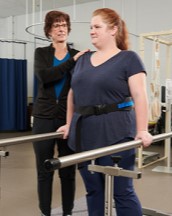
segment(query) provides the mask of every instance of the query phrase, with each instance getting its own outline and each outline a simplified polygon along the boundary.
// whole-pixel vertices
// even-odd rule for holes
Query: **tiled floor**
[[[1,161],[0,168],[0,185],[1,189],[0,206],[0,216],[39,216],[38,204],[37,199],[36,184],[35,161],[32,147],[31,143],[22,144],[10,146],[5,149],[10,154],[7,158],[0,157]],[[165,173],[161,173],[152,171],[153,168],[159,165],[166,166],[165,161],[162,161],[141,170],[142,172],[142,178],[138,180],[134,180],[135,188],[143,206],[144,207],[170,213],[172,214],[172,174]],[[61,202],[60,193],[60,187],[59,182],[58,175],[55,175],[53,192],[54,191],[52,207],[55,208],[59,207]],[[83,183],[79,174],[77,172],[77,183],[76,200],[77,200],[85,195]],[[11,137],[22,136],[29,135],[30,132],[20,133],[16,133],[0,133],[0,139]],[[148,150],[155,151],[159,151],[161,154],[163,151],[163,145],[155,144]],[[1,147],[0,150],[4,150]]]

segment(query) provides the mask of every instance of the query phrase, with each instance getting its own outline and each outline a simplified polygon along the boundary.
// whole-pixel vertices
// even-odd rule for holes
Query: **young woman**
[[[146,89],[146,74],[145,69],[138,55],[134,52],[128,50],[128,35],[125,23],[120,17],[116,11],[106,8],[94,10],[91,22],[91,28],[90,32],[92,43],[95,47],[97,51],[85,53],[77,62],[72,78],[68,99],[68,105],[67,124],[57,131],[64,131],[64,139],[69,135],[68,143],[70,148],[75,151],[85,151],[129,141],[135,139],[142,139],[143,146],[146,147],[150,145],[152,141],[152,137],[148,131],[148,105]],[[124,177],[114,177],[114,195],[116,210],[118,216],[142,216],[142,209],[138,198],[134,190],[132,179]],[[86,167],[90,162],[83,163],[79,170],[84,181],[87,192],[86,196],[89,216],[104,216],[104,192],[105,180],[103,174],[99,173],[90,173]],[[122,157],[119,166],[125,169],[133,170],[135,161],[135,149],[125,151],[114,154]],[[103,166],[113,166],[111,155],[95,159],[95,164]]]

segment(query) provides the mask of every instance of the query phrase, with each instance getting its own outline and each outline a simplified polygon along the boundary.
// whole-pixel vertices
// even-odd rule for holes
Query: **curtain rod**
[[[24,44],[28,44],[26,42],[13,40],[1,39],[0,38],[0,42],[14,43]]]

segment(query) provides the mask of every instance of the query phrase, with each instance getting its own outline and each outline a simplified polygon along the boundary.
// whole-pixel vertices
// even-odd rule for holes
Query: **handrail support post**
[[[141,172],[134,171],[128,170],[123,169],[117,166],[102,166],[93,164],[89,164],[91,165],[88,165],[88,170],[92,172],[97,172],[105,174],[105,209],[104,207],[105,216],[110,216],[112,215],[113,199],[113,190],[114,180],[114,176],[120,176],[134,178],[138,179],[141,178]]]

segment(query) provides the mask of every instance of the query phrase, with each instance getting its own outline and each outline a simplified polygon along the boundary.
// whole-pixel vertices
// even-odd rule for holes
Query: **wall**
[[[172,0],[143,0],[104,0],[106,1],[99,0],[94,1],[78,5],[76,7],[75,14],[73,6],[59,8],[57,9],[62,10],[70,14],[72,22],[72,31],[69,37],[69,42],[73,42],[75,47],[76,48],[81,50],[87,48],[94,49],[90,42],[89,33],[89,24],[91,16],[92,11],[103,6],[112,8],[118,11],[123,19],[125,20],[128,27],[130,33],[131,49],[132,49],[139,53],[139,34],[149,32],[158,32],[164,30],[168,30],[172,29],[171,23],[172,17],[171,9],[172,7]],[[22,16],[10,17],[0,20],[0,26],[3,31],[0,31],[0,38],[12,39],[17,40],[21,40],[27,42],[26,49],[26,58],[28,61],[28,97],[32,98],[33,88],[33,59],[34,51],[35,47],[39,46],[43,46],[49,43],[44,41],[39,40],[35,40],[33,35],[28,34],[25,30],[26,26],[26,15],[20,15]],[[0,43],[0,57],[9,57],[23,58],[24,52],[22,45],[16,45],[9,43],[4,46],[4,44]],[[150,79],[152,56],[152,43],[149,43],[146,47],[146,57],[145,64],[149,74],[149,79]],[[42,32],[43,25],[39,25],[35,27],[35,34],[43,35],[43,30]],[[161,52],[162,56],[162,60],[163,72],[165,69],[165,62],[164,64],[165,57],[165,53],[163,45]],[[39,14],[35,14],[35,23],[43,22],[40,19]],[[28,20],[28,24],[31,25],[32,23],[32,17],[30,14],[27,18]],[[43,18],[47,11],[43,11]],[[164,75],[162,78],[162,82],[164,82]],[[33,30],[33,27],[28,30]]]

